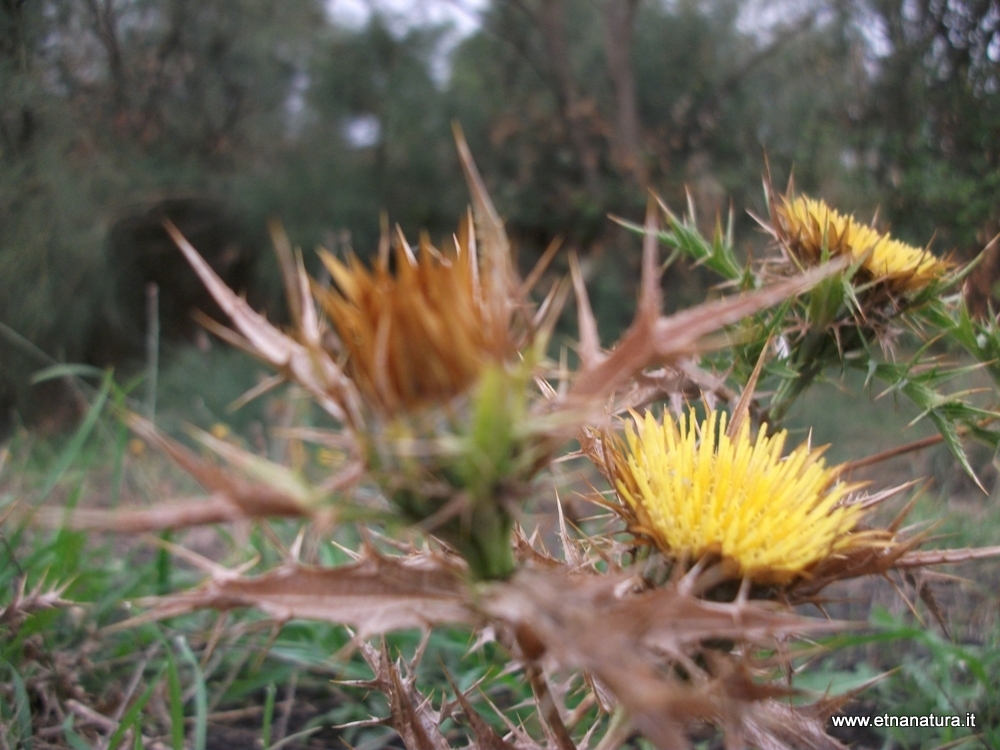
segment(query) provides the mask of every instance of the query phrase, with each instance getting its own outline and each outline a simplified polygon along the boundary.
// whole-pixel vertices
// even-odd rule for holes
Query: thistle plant
[[[316,295],[346,353],[345,371],[368,407],[369,429],[357,432],[367,466],[408,522],[433,524],[433,531],[461,552],[475,575],[482,578],[506,577],[514,570],[510,538],[513,516],[508,507],[521,482],[529,480],[535,471],[531,436],[514,434],[525,415],[524,381],[530,376],[530,364],[509,361],[519,353],[511,330],[513,278],[504,246],[484,255],[484,268],[480,270],[471,215],[462,223],[452,254],[442,254],[423,236],[416,256],[400,234],[395,243],[395,275],[390,273],[387,254],[383,251],[371,273],[355,257],[346,265],[325,251],[321,256],[336,285],[335,292],[317,288]],[[522,347],[532,346],[531,332]]]
[[[753,217],[772,240],[770,253],[753,262],[740,262],[733,247],[733,215],[725,231],[718,220],[711,242],[700,234],[692,204],[683,218],[676,215],[663,203],[658,204],[669,226],[657,234],[662,243],[722,276],[724,284],[750,290],[823,263],[840,262],[845,265],[796,298],[745,319],[735,330],[733,344],[708,357],[716,371],[732,370],[738,382],[747,382],[758,362],[763,362],[764,395],[754,399],[750,409],[774,429],[780,429],[794,404],[816,381],[851,369],[863,372],[867,386],[881,385],[881,395],[896,394],[913,402],[922,417],[930,420],[953,455],[978,483],[963,446],[963,437],[971,436],[995,449],[1000,445],[1000,433],[991,427],[997,415],[972,393],[951,386],[975,369],[983,369],[1000,386],[996,320],[973,320],[961,295],[961,283],[978,261],[961,266],[936,256],[930,249],[911,246],[818,200],[796,192],[792,181],[783,195],[773,189],[769,175],[764,182],[768,218]],[[951,341],[973,357],[974,365],[959,365],[935,353]],[[645,231],[639,224],[618,220],[636,233]]]
[[[636,319],[614,347],[603,349],[578,263],[537,305],[531,294],[543,268],[518,279],[503,226],[459,133],[458,141],[473,204],[450,245],[440,250],[423,236],[414,251],[401,234],[384,238],[373,265],[321,253],[333,283],[329,289],[308,279],[301,254],[275,235],[293,316],[288,331],[273,326],[224,285],[179,232],[167,229],[232,322],[232,328],[207,323],[219,336],[264,360],[310,395],[338,425],[312,437],[341,447],[347,458],[320,484],[208,434],[193,433],[224,465],[195,453],[135,415],[128,422],[145,440],[168,453],[210,491],[205,501],[104,515],[76,515],[77,522],[132,531],[278,516],[302,518],[305,533],[323,539],[332,524],[360,524],[369,540],[348,565],[321,567],[301,563],[301,536],[282,566],[255,576],[203,563],[209,578],[201,587],[139,603],[148,609],[123,626],[207,608],[254,607],[276,619],[313,618],[349,625],[375,677],[367,685],[389,695],[392,725],[412,750],[450,746],[439,724],[452,709],[467,716],[470,739],[480,747],[614,748],[637,729],[659,748],[685,747],[694,726],[707,723],[726,733],[729,746],[839,748],[822,727],[837,702],[789,702],[795,688],[780,679],[785,642],[840,626],[796,612],[789,605],[820,600],[823,587],[840,579],[995,555],[1000,549],[920,551],[921,536],[867,526],[869,508],[895,493],[867,495],[807,444],[786,450],[787,434],[755,418],[782,410],[790,393],[763,402],[755,387],[779,363],[794,385],[848,358],[843,331],[877,369],[868,345],[906,315],[915,315],[949,278],[946,264],[909,250],[815,203],[787,196],[769,225],[784,254],[756,267],[738,263],[729,231],[705,241],[693,221],[665,211],[669,229],[660,233],[655,203],[643,225],[642,273]],[[537,729],[510,722],[503,733],[479,716],[474,697],[456,690],[456,704],[439,710],[415,687],[409,667],[364,640],[393,629],[456,626],[494,635],[523,673],[537,703]],[[575,443],[608,480],[620,525],[574,534],[564,525],[559,556],[521,527],[523,506],[552,498],[546,473]],[[660,313],[659,240],[702,261],[734,283],[737,293],[667,317]],[[574,371],[549,359],[552,330],[571,288],[577,298],[579,367]],[[592,712],[568,711],[551,681],[567,671],[578,674]],[[812,375],[799,366],[811,332],[835,343]],[[704,419],[684,400],[694,390],[708,404]],[[751,351],[757,356],[750,373],[740,367]]]

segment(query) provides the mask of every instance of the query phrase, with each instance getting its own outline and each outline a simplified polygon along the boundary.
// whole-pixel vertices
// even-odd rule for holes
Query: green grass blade
[[[150,682],[149,686],[140,697],[128,709],[123,716],[117,728],[108,741],[108,750],[115,750],[128,730],[134,728],[137,735],[141,737],[141,725],[142,711],[152,696],[162,674],[162,671]]]
[[[267,687],[263,717],[262,730],[262,745],[265,750],[270,747],[273,715],[275,706],[276,690],[275,684],[272,681]]]
[[[89,365],[83,364],[63,363],[65,364],[52,365],[34,373],[31,379],[31,384],[36,384],[55,379],[59,379],[69,377],[95,377],[99,378],[105,375],[105,371],[99,368]]]
[[[109,373],[105,378],[98,394],[90,408],[85,418],[49,473],[41,491],[38,502],[44,501],[60,481],[65,473],[75,461],[96,424],[110,393],[112,381]]]
[[[8,662],[1,663],[9,670],[14,691],[14,702],[13,713],[19,735],[16,746],[25,750],[33,750],[33,736],[29,697],[23,679],[18,671]]]
[[[125,464],[124,459],[128,446],[129,434],[127,428],[123,425],[119,425],[116,433],[112,469],[111,491],[112,495],[111,501],[112,507],[117,508],[120,502],[123,484],[125,475],[124,468]]]
[[[195,727],[193,749],[198,750],[205,750],[207,737],[207,719],[208,709],[207,690],[203,673],[196,657],[183,637],[179,635],[175,642],[183,658],[192,666],[195,689]]]
[[[268,747],[267,750],[278,750],[291,744],[296,743],[321,730],[322,726],[315,726],[303,730],[291,735]]]
[[[184,750],[185,731],[184,726],[184,711],[182,690],[177,665],[172,650],[168,648],[166,652],[167,662],[166,666],[170,716],[171,722],[171,745],[174,750]]]
[[[66,717],[62,724],[63,734],[66,741],[72,750],[93,750],[91,746],[74,730],[74,715],[70,713]]]
[[[157,550],[156,557],[156,580],[157,594],[161,596],[165,596],[170,593],[171,585],[172,555],[164,545]],[[172,542],[172,534],[170,530],[166,530],[159,537],[166,543]]]

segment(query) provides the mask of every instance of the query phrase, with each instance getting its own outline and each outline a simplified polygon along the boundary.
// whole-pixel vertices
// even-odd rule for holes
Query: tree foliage
[[[557,0],[492,0],[480,10],[480,25],[451,49],[456,36],[444,26],[415,25],[376,12],[361,27],[339,24],[314,0],[85,0],[3,1],[0,13],[0,321],[45,353],[2,337],[7,399],[45,358],[97,361],[88,344],[124,315],[108,251],[110,227],[167,199],[218,200],[258,238],[268,217],[280,218],[296,242],[368,254],[376,247],[382,208],[410,234],[423,229],[442,238],[462,203],[449,123],[460,121],[526,263],[558,235],[588,259],[584,267],[601,278],[594,306],[610,322],[627,320],[638,269],[618,261],[627,238],[606,214],[634,214],[653,187],[672,205],[681,205],[688,189],[704,229],[732,204],[764,210],[759,184],[767,153],[776,181],[794,171],[798,185],[870,218],[876,206],[902,238],[923,245],[937,232],[938,244],[967,256],[996,229],[998,189],[998,12],[988,0],[808,0],[775,8],[749,0],[608,0],[584,4]],[[698,269],[669,273],[664,282],[679,305],[698,297],[708,281]],[[261,271],[256,240],[245,249],[263,298],[278,293],[271,271]]]

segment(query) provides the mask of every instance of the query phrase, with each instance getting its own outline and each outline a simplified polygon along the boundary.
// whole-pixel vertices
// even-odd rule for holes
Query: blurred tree
[[[631,300],[634,254],[621,252],[633,242],[606,219],[608,213],[640,215],[650,187],[679,209],[688,187],[705,225],[727,210],[729,200],[761,208],[760,182],[766,149],[780,170],[804,159],[807,188],[821,172],[825,182],[841,186],[848,171],[839,160],[846,110],[860,83],[849,34],[850,16],[827,13],[820,2],[802,4],[798,12],[767,24],[755,21],[750,3],[739,0],[656,2],[610,0],[590,5],[561,0],[494,0],[484,11],[482,30],[465,41],[455,53],[449,95],[509,219],[513,235],[537,253],[557,233],[591,258],[591,273],[605,274],[609,264],[623,265],[623,286],[600,285],[621,306]],[[678,269],[667,280],[672,304],[683,305],[702,295],[707,285],[717,281],[701,271]],[[749,224],[742,212],[736,220]]]
[[[791,101],[776,107],[754,102],[763,95],[773,106],[787,89],[793,92],[798,113],[836,123],[829,110],[847,104],[843,99],[850,75],[852,50],[842,41],[842,19],[821,18],[819,3],[765,29],[757,29],[742,15],[749,3],[732,0],[705,2],[640,3],[636,0],[607,0],[598,6],[565,3],[561,0],[497,0],[485,10],[483,31],[468,39],[456,54],[452,91],[465,121],[474,122],[494,152],[526,140],[512,150],[519,155],[502,174],[532,188],[557,183],[541,205],[557,204],[562,210],[544,212],[561,226],[586,226],[587,207],[599,223],[606,210],[643,202],[647,185],[675,195],[684,180],[719,173],[726,177],[725,190],[759,182],[764,147],[793,159],[814,134],[789,122]],[[522,203],[540,205],[531,189]],[[570,221],[566,211],[574,209],[579,221]]]
[[[386,19],[376,14],[364,28],[354,32],[335,29],[326,43],[317,52],[309,101],[318,116],[309,135],[311,144],[321,140],[340,144],[337,160],[326,160],[327,182],[334,182],[334,172],[351,166],[350,182],[340,190],[366,196],[368,204],[353,216],[340,216],[342,225],[362,227],[362,234],[355,238],[358,252],[366,254],[376,247],[379,210],[386,210],[392,222],[399,222],[410,237],[424,228],[437,236],[449,236],[466,201],[451,135],[451,116],[444,94],[444,83],[434,80],[434,64],[445,28],[435,27],[416,28],[394,35]]]
[[[606,219],[608,213],[640,216],[650,187],[679,209],[688,188],[705,225],[730,204],[763,209],[759,184],[766,149],[777,181],[795,167],[798,186],[865,214],[879,202],[898,235],[922,245],[936,227],[945,246],[971,247],[1000,216],[997,3],[993,0],[806,0],[778,5],[761,0],[491,0],[480,10],[481,24],[446,57],[450,30],[373,14],[362,27],[345,28],[329,21],[321,0],[0,0],[0,322],[32,343],[0,334],[0,412],[8,408],[18,383],[45,358],[97,360],[95,340],[114,331],[141,331],[134,291],[122,294],[123,279],[149,280],[159,272],[121,259],[141,251],[108,242],[109,232],[177,199],[218,206],[221,225],[234,227],[248,256],[238,264],[250,287],[274,282],[255,257],[266,217],[281,217],[296,243],[371,251],[376,245],[381,208],[411,236],[426,228],[437,241],[447,237],[465,203],[449,125],[460,121],[527,265],[558,234],[581,253],[596,280],[595,304],[612,327],[627,319],[633,293],[635,240]],[[676,269],[668,280],[672,304],[686,304],[716,280],[702,270]]]
[[[1000,218],[1000,6],[993,0],[874,0],[852,4],[849,13],[865,21],[873,38],[869,84],[854,113],[855,153],[869,167],[874,189],[882,197],[886,216],[919,243],[936,231],[944,246],[959,248],[967,258],[986,239],[981,232]]]
[[[298,71],[304,68],[316,30],[322,28],[322,10],[315,0],[159,0],[42,0],[35,2],[4,0],[0,6],[0,319],[5,331],[0,340],[0,396],[30,420],[32,407],[25,384],[29,373],[52,359],[78,361],[89,358],[88,342],[115,335],[104,313],[115,306],[114,283],[105,253],[107,231],[112,223],[134,207],[167,195],[226,195],[236,175],[264,169],[289,128],[289,101]]]

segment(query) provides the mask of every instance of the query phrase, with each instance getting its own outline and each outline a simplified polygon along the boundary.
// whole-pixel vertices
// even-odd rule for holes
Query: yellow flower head
[[[464,223],[453,251],[446,256],[433,247],[426,236],[421,237],[418,256],[414,254],[400,235],[395,246],[395,273],[390,271],[387,252],[370,271],[353,255],[345,264],[325,252],[321,256],[336,285],[335,291],[316,289],[317,297],[330,319],[347,355],[346,372],[369,402],[386,415],[451,398],[468,389],[488,363],[502,360],[507,348],[507,320],[498,320],[484,301],[489,295],[479,277],[470,222]]]
[[[627,452],[612,448],[612,472],[617,491],[633,514],[633,530],[648,536],[670,557],[697,560],[710,553],[739,564],[739,573],[761,583],[785,583],[808,572],[816,564],[855,547],[873,543],[874,535],[852,532],[862,513],[860,505],[846,502],[846,495],[856,487],[836,482],[837,471],[826,467],[818,451],[801,445],[782,458],[786,431],[769,438],[763,428],[753,441],[746,421],[735,437],[726,435],[726,415],[713,412],[698,426],[693,412],[681,417],[679,426],[667,416],[660,425],[648,411],[637,435],[631,424],[626,425]]]
[[[829,207],[825,202],[802,196],[795,197],[785,196],[777,207],[775,232],[789,250],[800,261],[809,264],[819,264],[825,248],[831,257],[848,256],[854,262],[865,258],[861,267],[871,279],[882,282],[895,291],[916,291],[941,278],[949,266],[930,253],[899,241]]]

